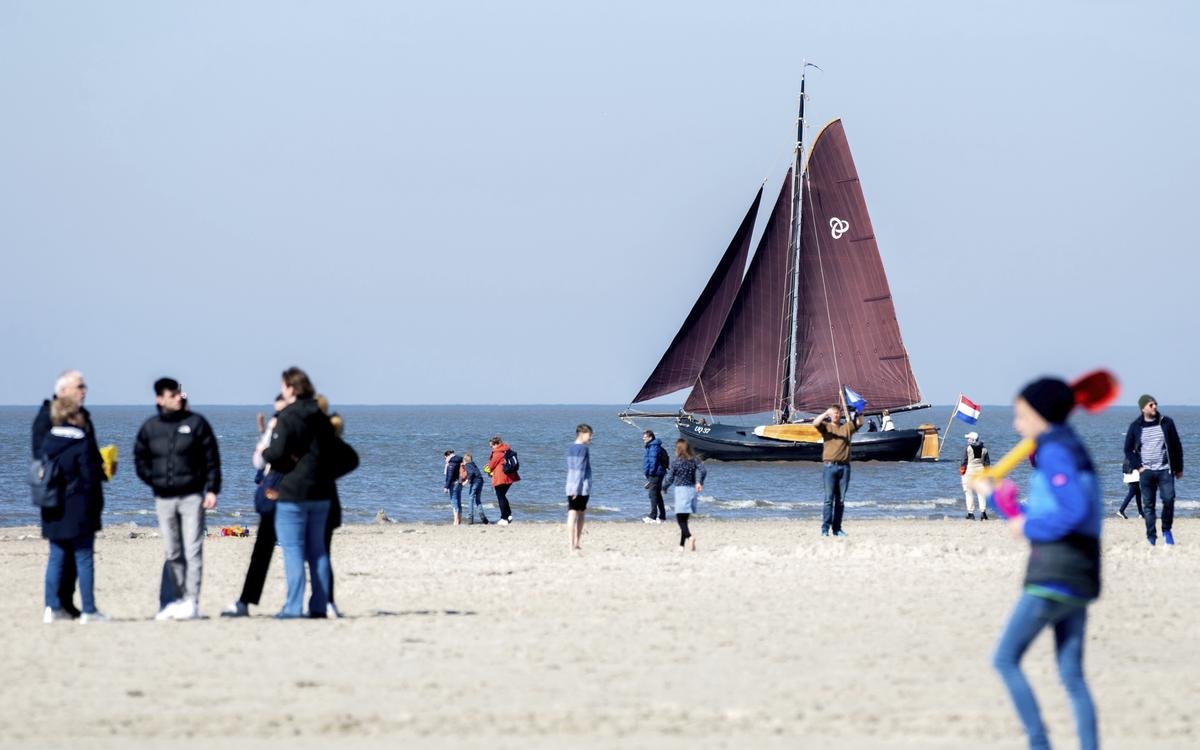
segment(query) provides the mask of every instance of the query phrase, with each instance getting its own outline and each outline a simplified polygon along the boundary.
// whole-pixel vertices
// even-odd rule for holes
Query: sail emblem
[[[835,216],[830,219],[829,223],[833,239],[840,239],[849,229],[849,222]]]

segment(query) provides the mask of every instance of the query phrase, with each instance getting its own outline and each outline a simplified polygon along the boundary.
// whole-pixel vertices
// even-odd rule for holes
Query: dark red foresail
[[[747,213],[703,291],[658,364],[631,403],[638,403],[688,387],[694,384],[713,346],[737,294],[745,268],[755,221],[762,194],[761,187]]]
[[[815,141],[809,157],[803,184],[796,342],[795,410],[817,412],[838,401],[841,385],[848,385],[863,396],[872,410],[913,405],[921,398],[901,336],[889,287],[858,176],[841,121],[837,119],[824,128]]]
[[[783,371],[782,341],[788,290],[787,277],[792,170],[789,171],[744,280],[716,341],[685,405],[686,410],[704,414],[745,414],[774,411],[779,408],[782,398],[780,391]]]

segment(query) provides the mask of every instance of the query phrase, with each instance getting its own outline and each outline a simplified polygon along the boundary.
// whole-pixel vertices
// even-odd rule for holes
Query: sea
[[[593,481],[588,520],[638,523],[649,509],[642,473],[642,429],[653,429],[669,449],[678,434],[671,420],[647,419],[630,426],[616,418],[622,405],[438,406],[334,406],[346,421],[345,437],[361,455],[361,467],[338,482],[347,523],[372,522],[381,511],[394,522],[449,523],[452,510],[442,490],[443,454],[447,449],[472,453],[481,468],[487,462],[489,437],[500,434],[519,455],[522,479],[509,494],[517,522],[561,522],[565,515],[565,450],[574,440],[576,424],[587,423],[595,429],[591,452]],[[977,430],[995,460],[1016,443],[1011,406],[985,406],[977,426],[951,419],[940,462],[855,462],[846,503],[846,521],[884,518],[957,519],[966,515],[958,470],[967,431]],[[820,463],[711,462],[699,505],[699,516],[727,519],[819,519],[823,500]],[[218,508],[209,515],[209,525],[254,524],[252,449],[258,437],[254,418],[271,407],[198,405],[192,407],[208,419],[219,437],[224,483]],[[89,406],[100,443],[119,446],[118,474],[105,488],[104,524],[156,525],[151,491],[135,477],[131,450],[140,424],[154,411],[152,406]],[[39,406],[0,406],[0,526],[36,525],[40,516],[29,500],[30,426]],[[1121,473],[1123,439],[1127,426],[1138,414],[1135,406],[1112,408],[1098,415],[1079,414],[1071,420],[1093,454],[1111,512],[1124,495]],[[1163,406],[1162,411],[1176,421],[1184,446],[1187,474],[1177,485],[1177,516],[1200,516],[1200,492],[1192,476],[1200,477],[1200,407]],[[895,416],[898,428],[933,422],[943,432],[954,407],[947,405]],[[496,519],[494,492],[486,485],[483,496],[487,515]],[[1013,475],[1020,485],[1028,469],[1023,467]],[[752,419],[727,420],[735,424],[762,424]]]

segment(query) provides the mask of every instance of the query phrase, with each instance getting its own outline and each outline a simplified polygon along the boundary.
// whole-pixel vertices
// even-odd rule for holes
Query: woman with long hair
[[[688,544],[693,552],[696,548],[696,538],[690,533],[689,524],[690,516],[696,512],[698,494],[703,488],[703,483],[706,477],[706,469],[684,439],[678,439],[675,445],[675,460],[671,462],[664,479],[663,491],[673,487],[676,519],[681,531],[680,548]]]

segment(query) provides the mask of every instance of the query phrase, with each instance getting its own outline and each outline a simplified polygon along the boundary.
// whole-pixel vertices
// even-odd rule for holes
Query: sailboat
[[[820,461],[822,438],[804,414],[817,414],[841,400],[845,385],[866,399],[865,417],[925,409],[901,335],[888,283],[857,172],[841,119],[833,120],[820,131],[802,168],[805,88],[802,76],[795,156],[747,268],[746,261],[763,192],[761,186],[710,279],[663,356],[620,419],[631,423],[634,418],[673,417],[682,437],[701,455],[712,460]],[[859,430],[851,441],[855,460],[907,461],[937,458],[937,427],[923,423],[917,427],[882,431]],[[679,413],[638,412],[632,405],[690,387],[691,392]],[[738,426],[717,421],[719,416],[769,414],[771,422],[754,426]]]

